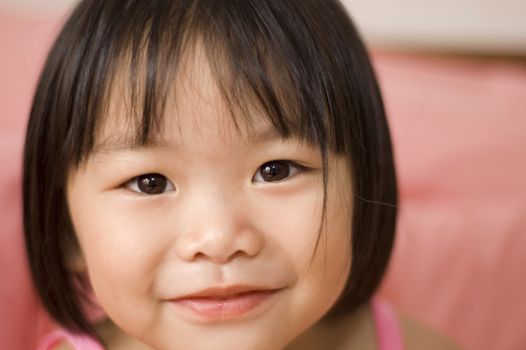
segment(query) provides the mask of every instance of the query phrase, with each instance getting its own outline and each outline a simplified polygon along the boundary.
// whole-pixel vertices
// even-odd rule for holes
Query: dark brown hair
[[[130,95],[130,122],[137,142],[147,144],[153,139],[164,116],[164,106],[183,54],[199,41],[204,49],[221,92],[232,111],[256,105],[263,110],[268,120],[283,137],[294,135],[319,146],[326,167],[329,152],[346,155],[352,175],[354,203],[352,217],[352,269],[342,296],[331,311],[333,315],[349,313],[368,300],[377,287],[389,260],[395,231],[397,191],[390,138],[381,96],[368,55],[356,30],[341,4],[336,0],[84,0],[77,5],[51,49],[37,87],[30,116],[25,144],[23,189],[25,238],[33,279],[43,303],[54,319],[70,330],[96,335],[81,306],[84,296],[78,277],[66,267],[67,254],[75,240],[65,194],[69,170],[80,165],[93,149],[97,126],[101,124],[110,99],[111,88],[118,73],[126,70]],[[246,128],[249,124],[241,113],[233,113],[236,124]]]

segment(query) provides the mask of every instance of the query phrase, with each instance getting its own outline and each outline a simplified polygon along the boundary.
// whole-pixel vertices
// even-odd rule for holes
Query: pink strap
[[[403,350],[404,346],[402,338],[402,334],[397,316],[390,305],[378,299],[374,299],[372,302],[372,309],[377,335],[377,339],[379,350]]]
[[[39,344],[37,350],[52,350],[52,347],[58,344],[63,341],[66,341],[72,345],[75,350],[105,350],[98,342],[87,336],[77,335],[73,335],[63,330],[57,330],[46,335],[43,340]]]

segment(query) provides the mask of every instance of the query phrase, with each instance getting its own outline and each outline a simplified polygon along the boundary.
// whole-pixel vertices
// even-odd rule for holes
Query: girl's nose
[[[194,201],[195,207],[186,207],[184,219],[179,216],[184,222],[183,227],[178,225],[181,230],[177,235],[176,242],[176,249],[179,256],[186,261],[191,261],[199,259],[204,259],[219,263],[226,263],[237,257],[253,257],[259,254],[264,244],[262,235],[251,222],[248,210],[241,205],[237,205],[225,198],[201,199],[199,204]]]

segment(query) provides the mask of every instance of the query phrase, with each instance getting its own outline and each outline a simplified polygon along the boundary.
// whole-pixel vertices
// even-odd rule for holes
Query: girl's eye
[[[155,195],[160,194],[166,192],[175,190],[173,184],[164,176],[160,174],[146,174],[134,178],[127,183],[126,187],[133,191],[150,195]]]
[[[296,164],[289,161],[283,161],[271,161],[266,163],[261,166],[256,173],[253,178],[253,182],[278,182],[296,174],[297,173],[302,170],[301,166]]]

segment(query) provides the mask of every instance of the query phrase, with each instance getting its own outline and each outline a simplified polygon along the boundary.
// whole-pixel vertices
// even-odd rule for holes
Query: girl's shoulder
[[[71,344],[70,344],[66,341],[62,341],[62,342],[55,344],[48,349],[52,350],[75,350]]]
[[[378,349],[383,350],[417,350],[421,349],[438,350],[458,350],[459,348],[453,344],[453,342],[419,323],[395,311],[393,307],[388,303],[379,299],[373,299],[371,303],[371,316],[373,320]]]
[[[375,298],[367,305],[358,310],[356,316],[342,328],[343,332],[339,332],[345,339],[337,349],[348,349],[352,348],[376,350],[459,350],[460,348],[447,338],[428,328],[416,321],[399,313],[392,305],[380,299]]]
[[[459,350],[461,349],[448,338],[430,329],[418,322],[403,315],[399,315],[400,324],[404,341],[404,349],[409,350],[427,349],[430,350]]]

